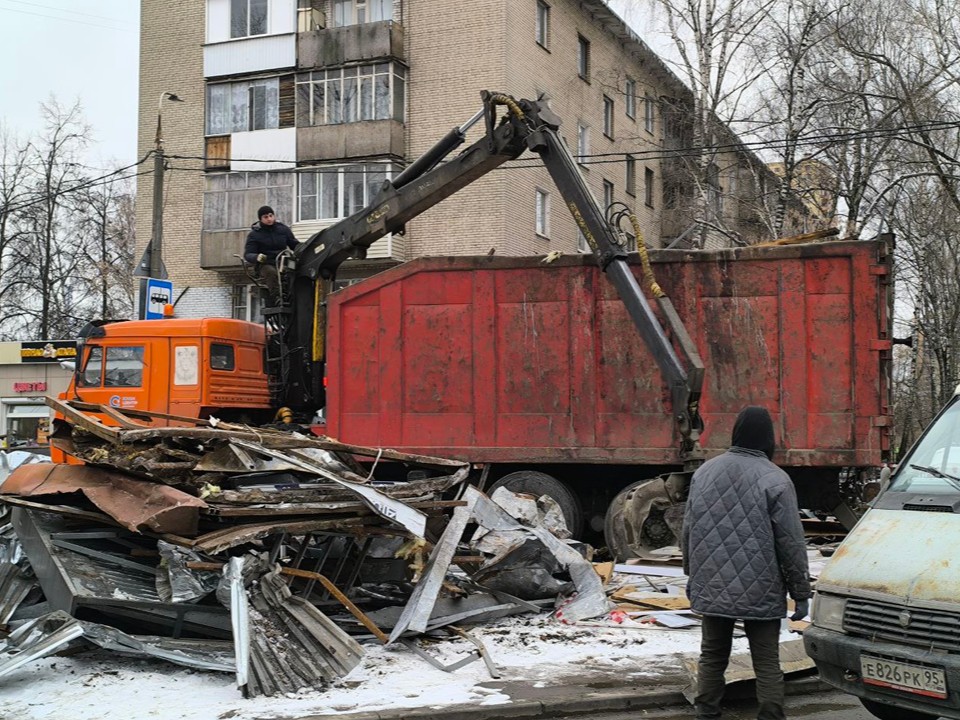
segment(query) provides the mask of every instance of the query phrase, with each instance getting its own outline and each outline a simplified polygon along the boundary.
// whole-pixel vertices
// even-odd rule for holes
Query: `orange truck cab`
[[[225,420],[255,423],[269,421],[273,416],[267,377],[264,366],[265,332],[261,325],[239,320],[216,318],[177,319],[123,321],[100,325],[84,332],[79,349],[77,370],[66,392],[61,398],[115,407],[119,410],[137,410],[196,418],[217,417]],[[172,424],[171,420],[157,420],[155,424]],[[103,421],[112,424],[107,416]]]

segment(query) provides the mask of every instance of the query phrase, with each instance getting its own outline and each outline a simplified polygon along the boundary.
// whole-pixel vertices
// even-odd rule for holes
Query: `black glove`
[[[795,601],[795,612],[790,617],[790,621],[796,621],[804,619],[808,615],[809,611],[810,601],[805,599]]]

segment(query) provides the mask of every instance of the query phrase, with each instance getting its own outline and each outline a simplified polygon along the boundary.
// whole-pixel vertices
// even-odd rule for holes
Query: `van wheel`
[[[488,494],[492,494],[497,488],[504,487],[513,492],[529,494],[538,497],[545,494],[556,501],[562,510],[567,527],[573,538],[579,538],[582,531],[584,520],[582,507],[577,497],[564,485],[560,481],[549,475],[538,471],[523,470],[508,474],[496,481],[489,489]]]
[[[864,698],[860,698],[861,703],[867,711],[880,720],[934,720],[941,716],[929,714],[885,704]]]

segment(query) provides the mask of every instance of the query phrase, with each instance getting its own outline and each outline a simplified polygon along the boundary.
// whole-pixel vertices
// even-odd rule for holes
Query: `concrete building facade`
[[[167,168],[164,178],[164,261],[174,282],[178,315],[257,316],[256,298],[239,266],[244,240],[260,205],[269,204],[301,240],[365,205],[380,184],[481,108],[480,91],[493,89],[529,99],[545,95],[563,122],[561,131],[599,203],[623,202],[635,210],[648,248],[671,244],[684,226],[684,218],[666,218],[663,178],[667,148],[683,146],[662,113],[665,105],[690,94],[676,76],[601,0],[479,0],[470,4],[431,0],[142,0],[141,31],[139,150],[145,156],[152,151],[160,108]],[[379,267],[425,255],[485,254],[536,255],[556,250],[571,254],[585,248],[559,194],[536,156],[526,155],[470,185],[408,224],[406,235],[385,237],[371,248],[366,261],[347,261],[340,271],[340,278],[363,277]],[[144,246],[152,233],[152,175],[143,174],[138,185],[137,234]],[[164,92],[176,93],[184,103],[164,102]],[[467,140],[472,143],[484,132],[478,124]],[[745,225],[744,237],[757,231]]]

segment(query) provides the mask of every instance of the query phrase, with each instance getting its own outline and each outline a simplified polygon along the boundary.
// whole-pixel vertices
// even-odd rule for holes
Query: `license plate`
[[[934,698],[945,699],[947,695],[945,676],[943,669],[920,666],[865,655],[861,655],[861,669],[864,683],[898,690]]]

